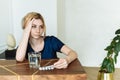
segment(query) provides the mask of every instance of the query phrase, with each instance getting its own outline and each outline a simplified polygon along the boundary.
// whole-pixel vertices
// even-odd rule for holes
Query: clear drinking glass
[[[39,68],[40,67],[41,57],[41,53],[39,52],[29,52],[28,55],[29,67],[32,68]]]

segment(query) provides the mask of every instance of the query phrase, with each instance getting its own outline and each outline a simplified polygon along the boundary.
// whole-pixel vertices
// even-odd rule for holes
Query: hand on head
[[[33,18],[32,20],[28,20],[25,27],[25,31],[31,32],[30,31],[32,27],[32,24],[35,19]]]

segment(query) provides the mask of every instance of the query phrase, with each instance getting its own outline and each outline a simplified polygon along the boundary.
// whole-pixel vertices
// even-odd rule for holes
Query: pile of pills
[[[52,65],[49,66],[39,67],[39,70],[53,70],[54,68],[54,66]]]

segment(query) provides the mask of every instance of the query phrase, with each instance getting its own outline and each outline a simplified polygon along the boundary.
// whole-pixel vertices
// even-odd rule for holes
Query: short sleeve
[[[52,48],[55,50],[53,51],[60,52],[61,48],[63,47],[64,43],[56,37],[52,36],[51,35],[51,40]]]

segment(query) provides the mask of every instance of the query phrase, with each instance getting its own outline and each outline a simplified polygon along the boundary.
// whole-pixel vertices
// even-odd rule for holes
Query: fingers
[[[33,21],[36,19],[33,18],[32,20],[28,20],[26,24],[25,31],[26,33],[30,33],[32,27]]]
[[[32,26],[32,24],[35,19],[33,18],[30,22],[29,20],[26,26],[26,28],[31,28]]]
[[[23,35],[25,37],[28,39],[30,36],[30,34],[33,22],[35,19],[34,18],[30,21],[28,20],[25,27]]]
[[[54,67],[58,69],[67,68],[68,64],[66,60],[67,59],[59,59],[55,64],[54,62]]]

